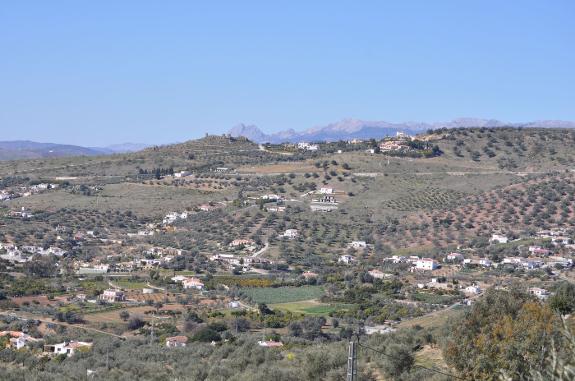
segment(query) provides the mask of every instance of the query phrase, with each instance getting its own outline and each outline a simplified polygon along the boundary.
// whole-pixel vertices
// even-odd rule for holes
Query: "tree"
[[[479,380],[497,380],[504,374],[514,379],[523,379],[530,373],[531,369],[542,365],[549,353],[552,341],[558,342],[558,318],[548,306],[540,303],[530,295],[518,289],[508,291],[490,289],[460,318],[448,323],[446,328],[449,332],[443,351],[447,363],[459,371],[464,378]]]
[[[394,344],[386,350],[388,357],[384,357],[382,366],[385,373],[394,379],[398,379],[402,374],[410,371],[415,361],[414,355],[409,347],[405,345]]]
[[[575,309],[575,284],[567,282],[562,282],[557,288],[555,293],[549,300],[549,304],[552,309],[557,311],[564,315],[572,313]]]
[[[219,333],[212,329],[207,327],[200,329],[196,334],[193,335],[192,340],[192,341],[209,342],[215,341],[216,342],[221,341],[221,337]]]
[[[120,318],[124,321],[127,321],[129,319],[130,315],[128,311],[124,310],[122,310],[119,314]]]
[[[129,320],[128,325],[128,329],[131,330],[136,330],[142,328],[145,324],[145,322],[141,319],[138,317],[133,317]]]

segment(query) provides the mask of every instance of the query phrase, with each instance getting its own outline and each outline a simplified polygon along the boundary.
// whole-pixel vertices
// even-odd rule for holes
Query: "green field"
[[[324,292],[323,288],[319,286],[305,286],[301,287],[255,288],[245,288],[241,290],[245,295],[251,298],[254,302],[259,303],[274,304],[295,302],[313,299],[316,299],[322,296]]]
[[[339,304],[326,304],[319,302],[315,300],[305,300],[305,301],[271,304],[270,307],[275,310],[288,311],[294,313],[299,313],[307,315],[329,315],[329,313],[349,307],[349,305]]]
[[[122,280],[113,280],[113,284],[121,288],[126,289],[139,289],[146,288],[148,283],[139,281]]]

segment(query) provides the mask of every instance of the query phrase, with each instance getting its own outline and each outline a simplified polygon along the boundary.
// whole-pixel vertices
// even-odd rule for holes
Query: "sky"
[[[249,1],[103,0],[93,1],[5,1],[0,4],[0,140],[28,140],[96,146],[125,142],[160,144],[223,133],[238,123],[255,124],[267,133],[291,128],[301,130],[349,118],[395,122],[412,121],[438,122],[460,117],[492,118],[513,122],[547,119],[575,120],[575,2],[571,0],[477,1],[446,0],[358,1]]]

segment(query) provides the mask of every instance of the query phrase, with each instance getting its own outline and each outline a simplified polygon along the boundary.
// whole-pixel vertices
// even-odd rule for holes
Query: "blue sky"
[[[157,1],[131,0],[63,1],[13,1],[0,4],[0,140],[26,139],[97,146],[121,142],[168,143],[202,136],[205,132],[222,133],[240,122],[256,125],[268,132],[292,128],[300,130],[350,117],[369,120],[406,121],[441,121],[463,116],[495,118],[511,122],[544,119],[575,120],[575,1],[332,1]]]

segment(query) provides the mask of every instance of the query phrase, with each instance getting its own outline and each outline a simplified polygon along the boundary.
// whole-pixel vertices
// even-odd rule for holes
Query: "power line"
[[[451,377],[457,379],[466,381],[465,380],[465,379],[455,375],[438,370],[433,368],[429,368],[418,364],[413,364],[414,367],[422,368],[423,369],[436,373]],[[358,339],[358,346],[368,349],[387,357],[393,359],[398,360],[398,358],[376,349],[363,344],[359,341],[359,336]]]

